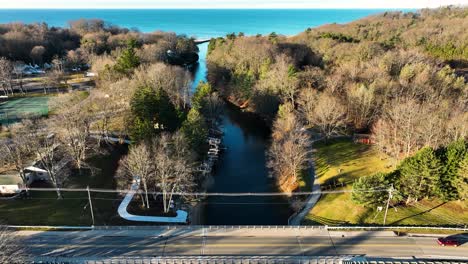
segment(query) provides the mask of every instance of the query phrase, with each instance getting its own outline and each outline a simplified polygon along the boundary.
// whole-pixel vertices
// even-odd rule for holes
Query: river
[[[265,165],[266,160],[265,155],[270,133],[269,127],[259,118],[252,114],[243,112],[233,105],[226,104],[221,119],[223,133],[223,143],[226,148],[217,164],[213,177],[213,183],[208,187],[208,192],[224,192],[228,193],[251,192],[261,193],[278,191],[273,179],[268,176],[268,171]],[[203,201],[201,213],[196,223],[208,225],[280,225],[287,224],[287,220],[292,213],[287,200],[283,197],[225,197],[211,196]],[[205,81],[207,72],[206,59],[208,43],[199,44],[199,65],[195,71],[194,88],[199,81]]]

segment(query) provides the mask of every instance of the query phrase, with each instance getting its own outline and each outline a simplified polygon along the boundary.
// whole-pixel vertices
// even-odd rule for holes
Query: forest
[[[143,33],[135,29],[122,28],[111,24],[99,19],[80,19],[68,22],[68,27],[51,27],[44,23],[26,24],[20,23],[0,24],[0,56],[14,62],[19,61],[41,65],[46,62],[51,62],[54,57],[62,58],[75,63],[89,63],[93,56],[113,53],[126,48],[127,42],[133,39],[140,48],[140,57],[150,61],[167,61],[167,49],[180,54],[186,54],[199,51],[193,41],[184,36],[178,36],[174,33],[160,31],[149,33]]]
[[[128,156],[122,159],[116,177],[118,185],[126,188],[136,176],[140,176],[146,196],[144,203],[149,207],[148,192],[158,190],[165,192],[163,206],[166,213],[172,192],[192,190],[201,187],[203,180],[194,164],[202,164],[207,155],[209,132],[215,130],[223,99],[260,116],[269,122],[272,128],[271,143],[266,153],[267,165],[281,191],[289,193],[298,189],[300,179],[309,165],[314,141],[362,134],[382,154],[391,157],[393,172],[387,174],[367,175],[355,183],[354,201],[359,204],[379,202],[383,196],[369,196],[361,189],[389,187],[395,188],[395,202],[414,201],[426,197],[436,197],[447,201],[466,198],[467,185],[468,87],[466,80],[466,67],[468,60],[468,8],[447,7],[415,12],[389,12],[369,17],[344,25],[332,24],[306,30],[298,35],[289,37],[276,34],[249,36],[240,33],[212,39],[208,47],[208,83],[199,83],[194,95],[190,92],[192,77],[187,64],[198,50],[194,39],[163,32],[145,33],[110,25],[100,20],[72,20],[67,28],[49,27],[45,24],[9,24],[0,26],[0,80],[5,91],[13,85],[17,76],[12,65],[18,61],[37,63],[52,62],[54,69],[50,77],[60,84],[60,77],[66,69],[78,65],[88,64],[95,75],[96,89],[57,95],[50,101],[48,118],[28,120],[7,129],[8,141],[2,141],[3,163],[12,166],[24,177],[23,169],[31,157],[37,156],[51,177],[54,187],[61,188],[70,172],[57,170],[58,162],[66,158],[73,168],[79,170],[86,166],[87,157],[96,150],[90,142],[99,148],[103,139],[117,135],[132,142]],[[53,151],[58,144],[62,145],[59,151]]]
[[[48,172],[52,186],[56,188],[69,188],[70,179],[96,170],[89,163],[90,157],[104,156],[109,147],[109,138],[118,137],[120,142],[127,140],[132,143],[126,156],[121,158],[115,178],[116,185],[126,189],[138,177],[142,182],[146,196],[143,204],[149,209],[148,192],[154,190],[165,192],[160,206],[164,214],[169,212],[169,201],[173,200],[172,192],[194,190],[202,179],[195,166],[206,156],[207,138],[213,114],[220,102],[208,84],[201,84],[196,94],[191,99],[192,78],[189,65],[197,55],[198,48],[192,38],[164,32],[144,33],[110,25],[100,20],[79,20],[70,22],[68,28],[49,27],[44,24],[9,24],[0,26],[0,80],[5,91],[12,90],[8,95],[21,96],[14,93],[12,87],[17,87],[18,74],[14,71],[14,65],[19,61],[41,65],[50,61],[54,68],[38,78],[48,80],[52,72],[62,76],[70,74],[72,67],[88,64],[94,75],[95,88],[85,91],[68,90],[51,96],[48,104],[49,114],[44,118],[24,118],[21,122],[2,128],[2,134],[9,139],[0,141],[0,149],[5,155],[0,156],[0,165],[4,168],[11,168],[18,173],[25,186],[28,181],[24,168],[37,156],[39,166]],[[64,194],[57,189],[57,196],[60,200]],[[62,79],[57,81],[56,85],[64,84]],[[111,179],[109,186],[115,185]]]
[[[426,196],[440,196],[446,199],[458,199],[462,197],[463,190],[454,191],[455,186],[465,189],[468,182],[465,163],[468,156],[465,145],[468,129],[468,86],[466,80],[466,69],[468,61],[468,8],[446,7],[437,9],[424,9],[417,12],[387,12],[342,25],[331,24],[309,29],[295,36],[288,37],[275,34],[251,36],[230,34],[223,38],[211,39],[208,52],[209,82],[218,89],[222,96],[247,111],[255,112],[273,123],[272,144],[267,154],[269,161],[268,165],[282,190],[289,192],[297,188],[298,175],[305,167],[310,151],[311,138],[328,140],[335,137],[365,134],[378,150],[392,159],[396,172],[383,180],[394,184],[394,188],[411,188],[407,180],[411,179],[416,185],[423,181],[427,191],[415,194],[406,193],[408,199],[417,199]],[[434,179],[429,181],[426,176],[414,177],[415,166],[439,167],[439,173],[426,172]]]

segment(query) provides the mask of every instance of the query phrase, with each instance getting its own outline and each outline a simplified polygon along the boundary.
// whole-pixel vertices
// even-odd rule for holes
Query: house
[[[94,77],[98,76],[97,73],[91,72],[86,72],[85,75],[85,77]]]
[[[19,193],[22,186],[22,181],[18,174],[15,175],[14,172],[7,172],[4,174],[0,175],[0,195],[8,194],[12,194]]]
[[[370,134],[355,134],[354,133],[353,138],[354,143],[359,143],[364,144],[371,145],[375,143]]]
[[[49,181],[50,179],[49,175],[47,171],[37,166],[30,166],[24,169],[27,182],[28,185],[32,184],[33,182],[40,181]]]
[[[18,192],[24,185],[23,181],[18,172],[14,171],[7,171],[0,174],[0,194],[5,194],[5,193],[9,194]],[[41,181],[46,182],[50,180],[48,173],[44,170],[37,166],[29,166],[24,169],[26,180],[26,185],[30,185],[35,182]]]
[[[14,68],[14,72],[19,73],[17,74],[21,73],[24,75],[31,75],[42,74],[46,72],[43,70],[37,65],[31,66],[33,65],[20,64],[22,65],[16,65]]]

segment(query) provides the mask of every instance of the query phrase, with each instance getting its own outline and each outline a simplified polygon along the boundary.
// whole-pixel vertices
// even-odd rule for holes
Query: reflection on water
[[[277,191],[274,181],[269,177],[265,164],[265,152],[270,132],[269,128],[262,120],[251,114],[242,112],[234,106],[226,104],[222,122],[224,135],[223,140],[224,145],[227,149],[221,156],[213,176],[214,181],[207,192],[230,192],[234,193],[241,192],[273,192]],[[202,224],[213,225],[276,225],[287,224],[287,220],[291,213],[287,200],[281,197],[209,197],[204,201],[205,205],[203,209],[203,219],[199,219]],[[200,64],[196,71],[195,79],[197,83],[201,80],[206,80],[206,58],[207,44],[201,44],[200,49]]]

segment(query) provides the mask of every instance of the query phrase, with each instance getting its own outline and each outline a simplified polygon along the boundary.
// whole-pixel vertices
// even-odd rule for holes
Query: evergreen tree
[[[407,158],[400,164],[398,168],[400,175],[398,182],[398,189],[407,199],[407,203],[413,199],[416,200],[434,195],[438,195],[440,190],[438,186],[442,169],[442,165],[432,148],[426,147],[417,152],[414,156]]]
[[[379,173],[374,175],[360,178],[353,184],[353,192],[351,198],[354,203],[368,207],[385,203],[388,198],[387,192],[383,192],[377,191],[373,192],[372,190],[376,190],[387,189],[389,185],[385,174]]]
[[[166,92],[160,88],[155,91],[150,87],[146,86],[143,86],[137,89],[130,103],[131,108],[130,133],[133,140],[138,141],[149,137],[162,131],[174,132],[180,125],[180,119],[177,110],[171,102]]]
[[[193,108],[189,111],[187,118],[183,123],[181,128],[184,135],[188,140],[192,148],[193,149],[200,153],[204,152],[203,151],[203,147],[205,144],[208,134],[206,123],[204,118],[197,109]]]
[[[465,157],[461,160],[459,169],[458,170],[458,176],[455,182],[455,184],[459,198],[464,200],[468,199],[468,154],[465,154]]]
[[[122,74],[128,75],[129,74],[137,67],[140,65],[140,60],[138,56],[136,55],[135,48],[137,47],[137,43],[136,40],[132,39],[127,42],[127,47],[122,53],[117,60],[117,62],[114,66],[114,70]]]
[[[199,111],[204,107],[205,103],[205,98],[210,95],[213,91],[213,90],[210,84],[206,82],[200,82],[197,87],[195,92],[192,98],[192,108],[197,109],[195,110]]]
[[[438,186],[440,195],[442,199],[446,201],[453,200],[460,198],[460,194],[458,193],[457,184],[462,182],[459,178],[461,177],[459,171],[463,160],[468,154],[467,146],[465,140],[459,140],[451,143],[445,148],[441,150],[441,158],[444,164],[443,169]]]

